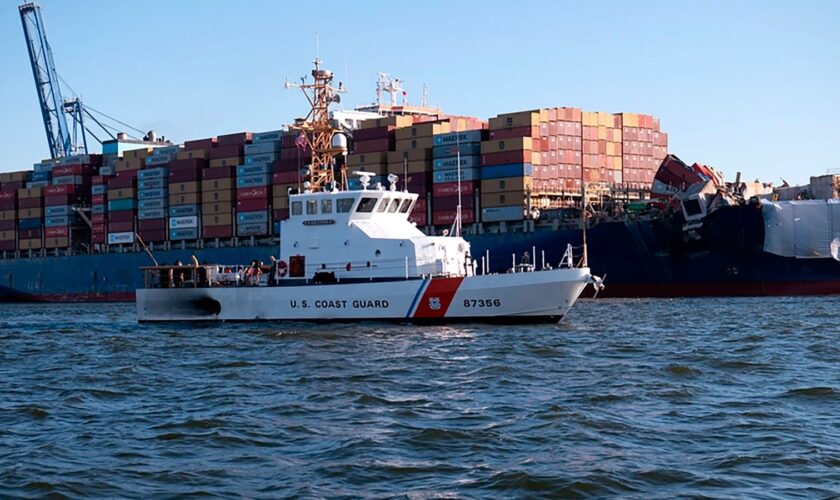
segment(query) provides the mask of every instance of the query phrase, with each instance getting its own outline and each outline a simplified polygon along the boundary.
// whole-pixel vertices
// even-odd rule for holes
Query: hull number
[[[463,306],[466,308],[478,308],[501,307],[501,299],[465,299],[463,302]]]

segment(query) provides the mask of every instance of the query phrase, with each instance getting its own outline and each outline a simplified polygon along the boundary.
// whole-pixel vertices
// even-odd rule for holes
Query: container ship
[[[141,141],[121,134],[102,142],[101,154],[72,148],[65,113],[81,124],[85,109],[78,99],[54,103],[56,78],[38,7],[28,3],[20,7],[52,157],[19,171],[0,173],[0,301],[131,301],[142,284],[141,266],[192,261],[232,264],[270,261],[276,254],[281,240],[280,221],[289,218],[289,193],[299,192],[309,181],[313,148],[334,150],[336,172],[366,172],[374,185],[396,175],[403,187],[420,196],[408,218],[427,234],[445,234],[456,223],[487,271],[504,272],[522,261],[558,263],[568,244],[589,249],[584,257],[595,275],[606,276],[606,296],[661,296],[840,293],[839,234],[840,214],[835,203],[822,201],[822,206],[767,200],[781,192],[738,182],[728,184],[713,170],[698,164],[687,165],[668,152],[668,136],[657,118],[648,114],[591,112],[572,107],[553,107],[499,114],[488,119],[447,114],[426,104],[410,106],[396,80],[381,73],[373,105],[331,114],[334,126],[343,131],[333,136],[331,144],[313,144],[314,134],[296,122],[282,130],[231,133],[173,144],[149,132]],[[837,176],[817,181],[827,198],[837,198]],[[798,223],[797,210],[811,223],[807,232]],[[345,178],[345,188],[359,188]]]

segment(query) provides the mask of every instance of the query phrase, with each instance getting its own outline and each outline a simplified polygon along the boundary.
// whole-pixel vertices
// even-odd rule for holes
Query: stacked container
[[[202,193],[202,180],[204,172],[207,168],[208,162],[200,153],[188,153],[169,163],[169,182],[169,239],[173,241],[194,240],[201,237],[200,224]],[[186,156],[194,156],[187,159]]]
[[[254,141],[254,134],[250,136],[251,143],[244,146],[244,162],[236,167],[236,211],[237,215],[236,228],[237,236],[266,236],[272,232],[270,225],[271,213],[271,200],[273,196],[273,185],[272,178],[275,162],[280,161],[281,140],[278,132],[269,132],[256,135],[260,142]]]
[[[103,245],[107,243],[107,221],[106,217],[107,209],[107,180],[110,176],[102,175],[102,170],[108,167],[100,167],[100,175],[92,177],[91,196],[91,243],[98,245]]]
[[[621,120],[623,143],[624,141],[623,156],[624,179],[627,184],[636,187],[650,186],[656,172],[667,153],[667,134],[659,130],[659,120],[651,116],[631,113],[623,113],[618,115]]]
[[[32,188],[24,188],[18,189],[18,212],[17,216],[18,234],[18,249],[23,251],[28,250],[39,250],[43,248],[43,219],[44,215],[43,202],[43,187],[34,187]]]
[[[106,194],[107,202],[107,245],[133,244],[135,240],[135,229],[134,224],[137,213],[137,170],[117,171],[115,176],[107,180],[108,189]]]
[[[160,242],[167,240],[167,220],[169,201],[169,171],[168,162],[156,162],[154,166],[140,170],[137,175],[137,233],[143,242]]]
[[[13,188],[6,188],[0,182],[0,252],[14,252],[17,248],[17,189]]]
[[[450,224],[455,220],[459,199],[461,204],[462,223],[475,223],[476,204],[475,198],[480,186],[479,177],[481,141],[486,137],[485,130],[477,129],[433,135],[433,150],[432,223],[436,225]]]
[[[44,188],[44,247],[48,249],[68,249],[73,241],[82,241],[87,242],[90,238],[90,230],[77,214],[75,208],[88,208],[91,202],[91,188],[93,173],[99,169],[102,161],[101,155],[76,155],[62,158],[52,170],[51,185]]]
[[[201,170],[201,190],[195,200],[200,202],[201,209],[198,215],[201,221],[201,232],[204,238],[231,238],[233,234],[232,217],[233,183],[234,167],[231,160],[218,157],[209,161],[208,168]],[[195,159],[209,159],[217,144],[217,137],[185,142],[184,150],[180,155],[184,160],[188,156]],[[236,148],[228,148],[229,152],[236,153]],[[233,157],[238,162],[241,158]]]

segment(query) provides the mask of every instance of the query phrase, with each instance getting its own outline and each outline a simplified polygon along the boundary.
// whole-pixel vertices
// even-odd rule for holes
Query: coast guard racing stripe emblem
[[[464,278],[458,277],[456,278],[450,278],[432,279],[426,288],[416,307],[413,318],[441,318],[445,317],[447,311],[456,293]]]

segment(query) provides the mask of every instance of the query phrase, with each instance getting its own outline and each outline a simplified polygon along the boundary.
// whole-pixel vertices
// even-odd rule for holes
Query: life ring
[[[277,273],[278,277],[282,278],[286,276],[287,275],[288,267],[287,263],[283,260],[279,260],[277,264]]]

